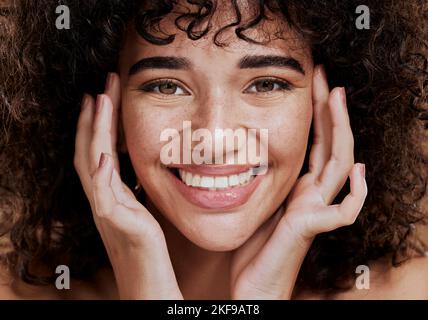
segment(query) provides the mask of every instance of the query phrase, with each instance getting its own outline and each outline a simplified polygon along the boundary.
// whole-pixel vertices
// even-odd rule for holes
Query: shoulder
[[[325,299],[356,300],[428,300],[428,256],[423,257],[415,257],[408,260],[395,267],[391,265],[390,259],[382,259],[371,264],[366,268],[364,272],[357,275],[355,283],[352,288],[328,296],[323,294],[306,291],[298,295],[295,299]],[[357,285],[358,281],[364,281],[365,286],[361,286]]]
[[[5,300],[18,299],[18,296],[14,293],[13,286],[13,280],[9,275],[9,274],[4,266],[5,265],[0,264],[0,300]]]
[[[19,279],[15,279],[8,273],[4,267],[0,265],[0,300],[31,300],[35,299],[40,300],[72,300],[76,299],[83,300],[109,300],[118,298],[117,290],[112,272],[108,268],[102,269],[91,279],[86,281],[70,279],[70,287],[67,291],[58,289],[53,285],[38,286],[28,284]]]
[[[410,300],[417,299],[428,300],[428,256],[423,257],[416,257],[409,259],[395,267],[391,265],[390,260],[384,260],[378,261],[369,266],[368,270],[369,284],[368,288],[358,289],[356,285],[350,290],[342,295],[338,295],[338,298],[353,299],[384,299],[388,300],[403,299]]]
[[[392,293],[394,298],[401,299],[428,299],[428,256],[423,257],[412,258],[399,266],[391,269],[391,282],[390,286],[393,291]]]
[[[0,300],[20,300],[43,299],[55,299],[55,295],[52,294],[52,290],[47,286],[41,286],[31,285],[26,283],[19,279],[14,278],[7,270],[4,265],[0,265]]]

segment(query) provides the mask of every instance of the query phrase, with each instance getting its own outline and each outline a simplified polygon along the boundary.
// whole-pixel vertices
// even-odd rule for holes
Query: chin
[[[205,237],[204,238],[200,237],[196,239],[190,239],[194,244],[203,249],[208,251],[219,252],[223,252],[232,251],[238,248],[245,243],[245,240],[232,238],[216,239],[214,234],[213,237],[209,238]]]
[[[217,222],[213,219],[209,222],[205,221],[189,225],[189,220],[186,227],[179,228],[181,233],[189,240],[200,248],[210,251],[222,252],[235,250],[245,243],[255,231],[256,228],[253,228],[246,223],[239,223],[234,219],[230,219],[233,221],[228,221],[229,219],[223,219],[219,217]]]

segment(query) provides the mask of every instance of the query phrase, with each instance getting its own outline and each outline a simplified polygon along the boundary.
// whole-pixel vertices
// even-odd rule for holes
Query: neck
[[[165,236],[169,253],[176,277],[181,291],[185,299],[230,299],[230,263],[232,256],[232,252],[219,252],[209,251],[199,247],[190,241],[154,207],[154,206],[149,200],[146,206],[148,210],[153,214],[161,226]]]

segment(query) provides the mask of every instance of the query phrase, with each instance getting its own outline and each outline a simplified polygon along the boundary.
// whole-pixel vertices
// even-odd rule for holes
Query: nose
[[[236,163],[234,159],[235,155],[243,148],[245,148],[245,138],[243,135],[244,129],[241,121],[243,118],[242,114],[238,117],[238,108],[234,104],[235,100],[232,92],[222,85],[213,87],[203,95],[198,103],[192,116],[192,130],[202,129],[209,133],[212,140],[211,143],[207,143],[204,152],[207,152],[215,162],[217,164],[226,164],[232,161]],[[232,131],[241,137],[237,139],[233,138],[233,143],[228,143],[224,135],[231,134]]]
[[[215,86],[211,86],[211,89],[206,91],[205,93],[199,97],[195,111],[192,116],[192,124],[197,128],[204,128],[209,130],[213,133],[216,128],[229,128],[233,123],[233,100],[231,92],[222,85],[217,85]]]

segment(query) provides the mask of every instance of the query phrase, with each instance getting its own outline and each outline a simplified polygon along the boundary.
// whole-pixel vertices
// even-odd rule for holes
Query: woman
[[[370,2],[371,30],[360,30],[355,25],[357,3],[334,1],[310,3],[303,1],[155,1],[69,3],[71,30],[57,30],[54,1],[17,2],[5,48],[2,94],[2,119],[6,134],[2,136],[2,229],[9,246],[4,255],[2,298],[258,299],[325,298],[428,298],[428,262],[423,256],[425,247],[414,237],[414,225],[423,221],[426,214],[420,204],[426,190],[426,157],[420,143],[426,118],[426,34],[422,21],[427,8],[414,11],[417,1],[397,4],[387,1]],[[218,164],[183,163],[184,149],[178,163],[162,163],[161,154],[166,142],[160,138],[165,130],[176,130],[178,138],[184,138],[183,122],[190,121],[193,129],[207,129],[218,143],[215,129],[268,129],[268,143],[256,135],[259,145],[267,144],[267,169],[257,176],[259,164],[222,162]],[[57,265],[68,265],[73,279],[70,290],[57,290],[54,285]],[[356,286],[357,267],[365,264],[370,269],[369,290]],[[206,149],[203,156],[236,155],[242,146]]]

